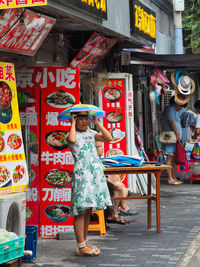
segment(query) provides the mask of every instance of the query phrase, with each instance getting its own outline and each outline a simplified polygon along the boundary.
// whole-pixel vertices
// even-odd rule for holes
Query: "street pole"
[[[174,31],[175,37],[174,35],[175,47],[175,54],[184,54],[183,46],[183,42],[182,25],[182,13],[180,12],[184,11],[184,0],[173,0],[173,4],[174,22]]]

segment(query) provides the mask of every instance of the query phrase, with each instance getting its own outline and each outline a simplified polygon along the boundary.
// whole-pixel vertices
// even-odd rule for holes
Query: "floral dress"
[[[80,132],[76,131],[76,144],[69,144],[69,147],[72,153],[74,160],[74,165],[72,179],[72,184],[71,207],[71,215],[76,215],[83,214],[87,209],[92,207],[94,211],[95,210],[100,210],[112,205],[109,192],[106,181],[103,171],[101,162],[97,153],[95,141],[95,136],[96,132],[90,129],[85,132]]]

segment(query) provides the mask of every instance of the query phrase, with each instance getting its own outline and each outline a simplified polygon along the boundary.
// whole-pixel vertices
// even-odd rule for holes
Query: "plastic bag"
[[[4,229],[0,229],[0,243],[4,243],[5,242],[10,241],[10,236],[8,231]]]
[[[185,165],[186,161],[187,163],[187,158],[186,154],[185,149],[181,141],[177,141],[176,144],[175,149],[175,153],[174,155],[175,159],[175,163],[178,165]]]
[[[190,157],[193,159],[200,160],[200,146],[198,142],[196,142],[194,146]]]

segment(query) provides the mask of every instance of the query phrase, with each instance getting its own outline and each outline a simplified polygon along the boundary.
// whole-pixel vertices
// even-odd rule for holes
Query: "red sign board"
[[[23,54],[28,55],[34,55],[40,46],[55,23],[54,19],[42,15],[38,15],[33,12],[29,10],[23,11],[20,9],[8,9],[1,15],[0,26],[0,51],[4,51]],[[24,23],[19,22],[23,16]]]
[[[106,129],[112,134],[113,141],[108,143],[104,143],[104,152],[106,157],[117,155],[126,155],[127,153],[126,131],[125,108],[125,85],[123,79],[109,79],[107,86],[103,89],[102,94],[102,109],[106,112],[106,116],[103,120],[103,124]],[[127,180],[126,176],[122,175],[121,179],[122,179],[123,183],[127,186]]]
[[[39,225],[39,180],[40,176],[39,165],[39,114],[40,103],[39,105],[40,92],[36,90],[36,87],[34,82],[35,78],[35,68],[28,68],[21,70],[17,70],[16,74],[18,99],[20,114],[21,125],[24,133],[24,138],[25,146],[30,148],[27,154],[27,160],[30,165],[28,169],[29,169],[29,184],[27,193],[26,198],[26,224],[31,225]]]
[[[60,122],[57,119],[58,114],[66,108],[71,106],[71,105],[79,103],[80,93],[80,74],[78,69],[67,67],[40,67],[36,75],[36,82],[39,90],[41,90],[41,136],[40,140],[41,148],[40,166],[41,188],[40,196],[41,202],[41,222],[40,233],[43,238],[49,238],[56,237],[58,232],[73,232],[73,217],[70,217],[71,185],[71,176],[73,168],[73,158],[66,141],[66,137],[70,127],[70,123]]]
[[[74,67],[78,67],[79,69],[86,70],[92,70],[97,68],[103,58],[107,55],[109,51],[116,42],[116,40],[114,40],[101,36],[97,33],[94,33],[90,38],[82,49],[76,56],[70,64],[70,66]]]

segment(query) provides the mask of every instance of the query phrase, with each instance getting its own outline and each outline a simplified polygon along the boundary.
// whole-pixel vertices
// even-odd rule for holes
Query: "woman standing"
[[[180,102],[178,98],[173,96],[170,101],[170,105],[166,108],[163,114],[162,129],[162,131],[172,131],[175,133],[176,137],[176,141],[180,141],[181,139],[182,133],[181,122],[181,118],[179,112],[184,106],[185,103]],[[177,179],[177,166],[175,162],[174,156],[175,148],[175,144],[169,144],[171,143],[167,144],[162,144],[163,154],[166,154],[167,156],[166,164],[172,167],[168,169],[167,170],[168,180],[168,184],[171,185],[180,185],[183,183]]]

